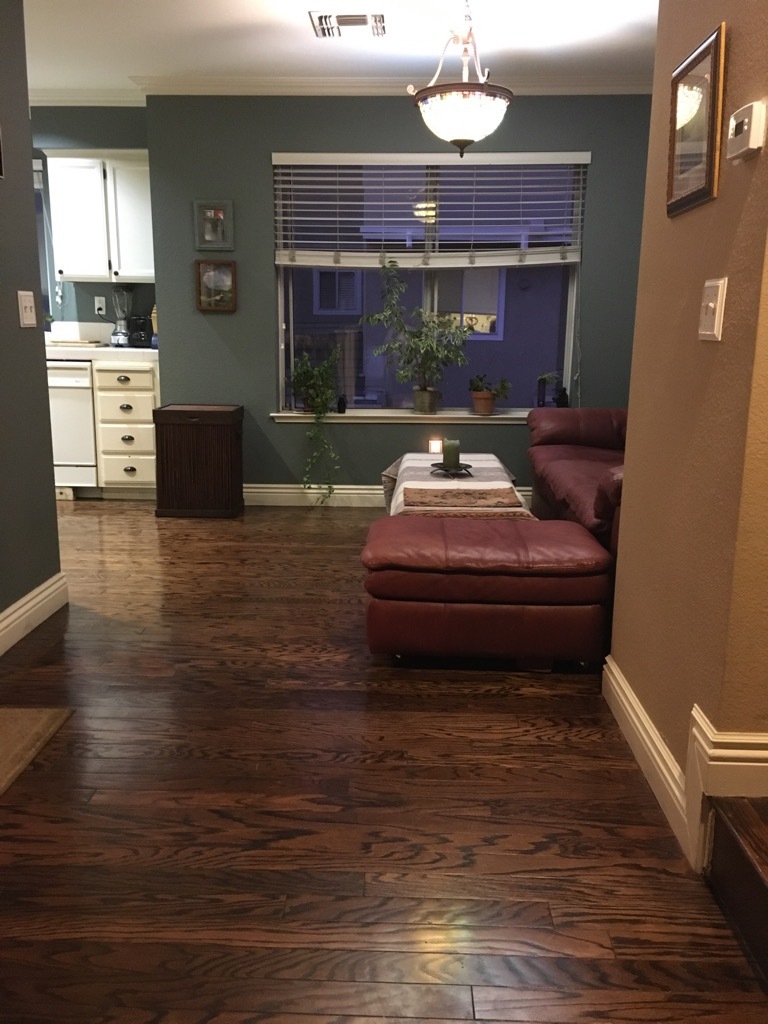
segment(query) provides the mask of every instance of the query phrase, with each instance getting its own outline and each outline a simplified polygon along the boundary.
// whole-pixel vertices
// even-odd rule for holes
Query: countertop
[[[130,363],[158,361],[158,350],[150,348],[118,347],[107,345],[78,345],[75,341],[70,345],[59,344],[45,345],[46,360],[77,360],[123,362]]]

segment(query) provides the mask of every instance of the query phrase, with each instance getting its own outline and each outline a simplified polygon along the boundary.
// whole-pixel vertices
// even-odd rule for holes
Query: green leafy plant
[[[511,384],[508,380],[502,377],[498,384],[494,385],[488,380],[485,374],[480,374],[472,377],[469,382],[469,388],[470,392],[487,392],[491,394],[494,399],[503,398],[507,398]]]
[[[552,371],[539,374],[537,380],[542,382],[545,384],[555,384],[559,379],[559,374],[555,371]]]
[[[307,353],[303,353],[295,360],[291,380],[293,395],[301,397],[305,410],[313,414],[313,423],[306,432],[309,448],[304,467],[303,484],[305,489],[319,488],[321,492],[316,503],[321,504],[330,498],[335,488],[330,478],[340,469],[340,460],[337,450],[328,436],[324,422],[327,412],[336,402],[336,373],[341,351],[337,346],[328,357],[317,364],[312,363]]]
[[[382,311],[364,316],[361,322],[388,327],[390,334],[388,339],[373,351],[375,355],[385,355],[389,364],[396,367],[395,376],[399,382],[412,382],[417,390],[424,391],[435,387],[444,377],[446,367],[468,363],[463,347],[472,331],[471,327],[458,325],[451,315],[432,312],[418,306],[407,312],[401,300],[406,286],[399,273],[398,264],[393,259],[381,267],[383,307]]]
[[[539,374],[537,378],[537,399],[536,397],[537,406],[542,407],[547,404],[547,388],[557,383],[560,379],[560,374],[556,371],[550,371]]]

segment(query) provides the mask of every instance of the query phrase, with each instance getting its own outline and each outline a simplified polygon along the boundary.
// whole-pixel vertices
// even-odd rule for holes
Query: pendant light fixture
[[[438,137],[456,146],[461,157],[469,145],[489,135],[499,127],[513,94],[507,88],[488,84],[489,69],[482,72],[477,49],[468,1],[465,5],[465,30],[463,34],[451,32],[440,59],[435,75],[426,87],[418,90],[411,84],[406,91],[413,96],[427,127]],[[440,85],[436,84],[450,45],[461,47],[462,81]],[[477,76],[477,83],[469,82],[469,67],[471,61]]]

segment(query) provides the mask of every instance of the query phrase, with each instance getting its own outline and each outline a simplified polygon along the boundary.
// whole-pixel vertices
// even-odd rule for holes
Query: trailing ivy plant
[[[324,421],[329,409],[336,405],[336,373],[341,351],[337,346],[325,360],[313,366],[306,351],[295,360],[291,381],[293,396],[301,396],[305,411],[312,413],[313,422],[306,433],[309,449],[305,462],[303,476],[303,485],[305,489],[319,488],[321,492],[315,504],[324,504],[334,492],[332,477],[340,468],[340,460],[337,450],[328,436]]]

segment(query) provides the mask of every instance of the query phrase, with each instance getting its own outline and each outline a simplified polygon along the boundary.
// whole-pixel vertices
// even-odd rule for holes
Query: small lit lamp
[[[442,454],[442,438],[430,438],[428,442],[428,450],[429,454],[440,455]]]
[[[407,90],[419,108],[426,126],[438,137],[456,146],[461,157],[469,145],[486,137],[499,128],[514,93],[504,87],[487,84],[489,69],[481,70],[468,2],[465,7],[466,32],[463,36],[452,32],[445,46],[435,74],[427,87],[417,90],[411,84]],[[448,47],[452,45],[461,45],[462,82],[436,85]],[[479,81],[469,83],[469,64],[471,58]]]

